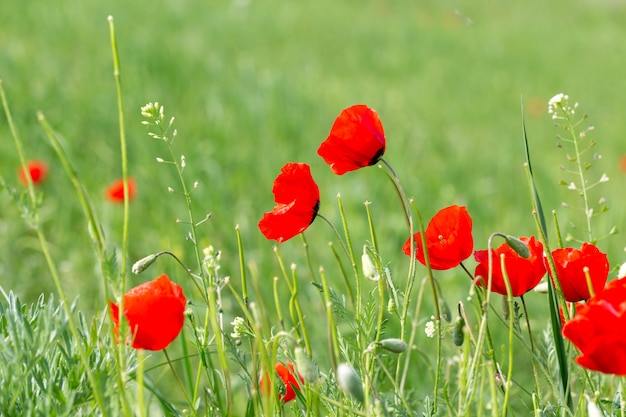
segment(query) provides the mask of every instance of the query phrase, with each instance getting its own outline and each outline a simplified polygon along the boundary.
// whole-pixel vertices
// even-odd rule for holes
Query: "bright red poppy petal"
[[[382,124],[376,112],[372,109],[365,105],[355,105],[343,110],[336,119],[327,138],[319,147],[318,154],[330,165],[333,172],[338,175],[367,166],[375,164],[385,152],[386,146],[386,141]]]
[[[184,312],[186,305],[186,299],[180,286],[170,281],[167,275],[162,275],[156,279],[133,288],[124,295],[124,315],[128,322],[132,340],[132,347],[137,349],[160,350],[168,346],[178,335],[182,329],[184,322]],[[110,306],[116,330],[120,327],[117,321],[118,306],[111,303]]]
[[[258,225],[259,229],[267,239],[274,240],[281,243],[305,231],[315,218],[317,212],[316,207],[312,208],[298,204],[295,201],[287,205],[278,205],[273,211],[264,214]]]

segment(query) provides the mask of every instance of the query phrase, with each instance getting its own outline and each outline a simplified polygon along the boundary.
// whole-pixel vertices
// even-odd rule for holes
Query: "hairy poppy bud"
[[[505,238],[506,243],[521,257],[526,259],[530,257],[530,252],[528,246],[516,237],[510,235],[506,235]]]
[[[318,380],[318,373],[315,365],[311,359],[304,351],[301,347],[296,347],[294,350],[295,355],[296,365],[298,371],[306,383],[315,384]]]
[[[407,344],[402,339],[396,338],[389,338],[378,341],[378,345],[381,347],[394,353],[401,353],[407,350]]]
[[[134,263],[131,269],[131,271],[135,274],[139,274],[145,270],[150,266],[153,264],[157,257],[157,255],[153,254],[151,254],[147,256]]]
[[[453,329],[453,341],[455,345],[455,346],[461,347],[464,341],[464,330],[465,322],[464,320],[460,315],[455,321]]]
[[[354,369],[348,363],[342,363],[337,367],[336,376],[338,384],[342,391],[362,403],[364,402],[364,396],[363,385],[361,380]]]

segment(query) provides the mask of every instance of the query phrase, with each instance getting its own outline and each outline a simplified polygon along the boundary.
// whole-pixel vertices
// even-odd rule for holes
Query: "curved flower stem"
[[[393,184],[394,188],[403,208],[403,212],[407,225],[410,229],[411,237],[412,235],[412,227],[410,207],[409,201],[398,177],[396,173],[390,164],[383,157],[379,161],[386,167],[388,171],[383,170],[387,175]],[[381,164],[378,166],[382,168]]]

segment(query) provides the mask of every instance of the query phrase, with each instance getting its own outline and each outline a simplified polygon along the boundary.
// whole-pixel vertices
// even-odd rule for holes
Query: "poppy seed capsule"
[[[340,388],[345,393],[362,403],[364,402],[364,396],[363,385],[361,380],[354,369],[348,363],[341,363],[337,368],[336,375],[337,381]]]
[[[463,345],[464,339],[464,328],[465,324],[464,320],[460,315],[455,321],[453,329],[453,341],[455,345],[455,346],[459,347]]]
[[[387,339],[383,339],[378,342],[378,346],[383,348],[394,353],[403,353],[407,348],[407,344],[402,339],[396,338],[389,338]]]

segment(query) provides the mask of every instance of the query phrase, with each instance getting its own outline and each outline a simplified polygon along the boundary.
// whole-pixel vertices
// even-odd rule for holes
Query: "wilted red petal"
[[[137,349],[158,350],[166,348],[178,335],[182,329],[184,322],[184,312],[186,305],[186,299],[180,286],[169,280],[168,276],[164,274],[154,280],[135,287],[128,291],[124,296],[124,316],[128,322],[132,340],[132,347]],[[116,332],[119,334],[119,305],[110,302],[110,309]]]
[[[435,270],[447,270],[457,266],[471,255],[473,248],[472,221],[466,207],[454,205],[440,210],[430,221],[425,232],[427,245],[431,268]],[[414,236],[416,252],[416,257],[420,263],[425,264],[425,257],[421,239],[421,233],[417,232]],[[407,256],[411,256],[411,239],[409,238],[403,246],[403,251]]]
[[[114,182],[107,188],[106,192],[106,196],[110,202],[115,203],[123,203],[124,199],[124,184],[123,179],[119,179]],[[135,197],[136,189],[135,182],[133,178],[128,178],[128,190],[129,200],[131,200]]]
[[[24,185],[28,185],[28,175],[31,178],[33,185],[38,185],[44,181],[47,177],[48,173],[48,169],[47,165],[44,161],[38,160],[27,161],[26,167],[21,167],[18,172],[18,178],[20,182]]]
[[[552,252],[552,256],[554,260],[559,281],[564,297],[567,301],[576,302],[590,298],[589,290],[586,277],[584,271],[585,267],[589,268],[589,273],[591,280],[594,293],[600,292],[603,288],[608,277],[609,269],[609,265],[607,255],[603,253],[594,245],[587,243],[583,243],[580,250],[573,248],[563,248],[557,249]]]
[[[533,237],[521,237],[520,240],[527,245],[530,252],[530,258],[523,258],[512,249],[508,244],[504,243],[496,249],[491,251],[493,272],[492,270],[492,291],[503,295],[507,295],[507,291],[501,266],[500,255],[504,253],[504,260],[506,271],[511,287],[512,296],[516,297],[524,294],[535,287],[546,273],[543,257],[543,245]],[[486,250],[479,250],[474,253],[475,259],[478,263],[475,270],[475,276],[477,285],[487,287],[489,264],[489,257]]]
[[[307,164],[295,163],[288,163],[282,168],[281,173],[275,180],[273,188],[274,199],[277,204],[272,212],[265,213],[259,223],[259,228],[266,238],[281,242],[285,241],[302,232],[313,222],[318,212],[320,195],[318,187],[311,175],[310,168]]]
[[[386,146],[386,141],[382,124],[376,111],[365,105],[355,105],[343,110],[335,121],[327,138],[319,147],[318,153],[331,168],[334,173],[340,175],[367,166],[376,164],[385,152]]]

